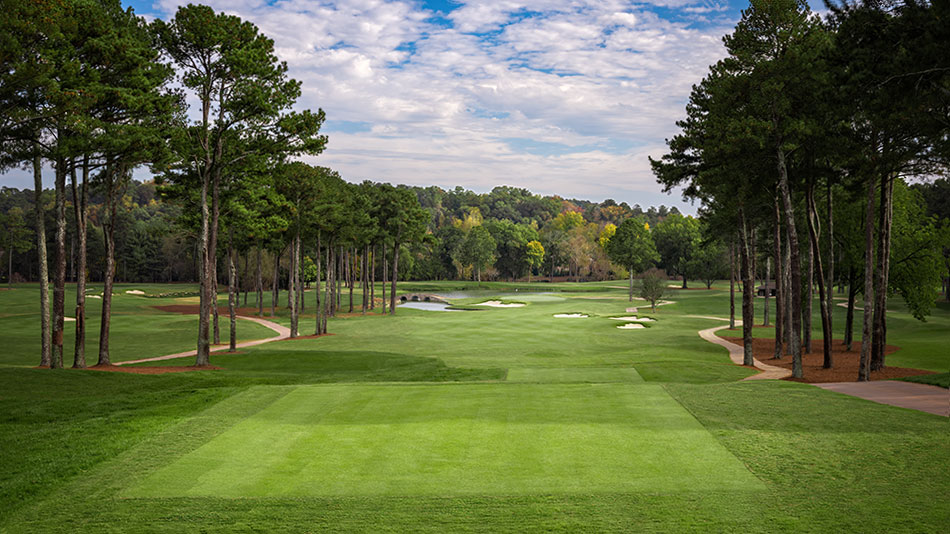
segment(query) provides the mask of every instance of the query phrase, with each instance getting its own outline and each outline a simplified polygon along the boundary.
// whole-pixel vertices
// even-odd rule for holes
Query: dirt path
[[[290,337],[290,329],[273,322],[257,317],[241,316],[237,316],[238,319],[248,320],[264,326],[276,332],[278,336],[268,338],[236,343],[236,348],[243,348],[255,346],[274,341],[286,339]],[[113,364],[118,366],[150,362],[167,360],[192,356],[196,356],[198,350],[192,350],[183,352],[161,356],[143,359],[119,362]],[[211,352],[222,352],[227,350],[227,347],[214,349]]]
[[[950,390],[936,386],[907,382],[886,380],[873,382],[847,382],[814,384],[816,387],[861,398],[879,403],[922,411],[950,418]]]
[[[699,331],[698,333],[701,338],[707,341],[726,348],[729,352],[730,359],[737,365],[743,365],[744,358],[743,347],[725,340],[716,335],[717,331],[728,328],[728,325],[723,325]],[[759,374],[748,377],[744,380],[781,379],[791,376],[791,371],[786,369],[762,363],[760,360],[753,359],[755,368],[761,371]],[[728,320],[716,317],[702,316],[688,316],[699,318],[729,321]],[[736,326],[741,326],[741,320],[736,320]]]

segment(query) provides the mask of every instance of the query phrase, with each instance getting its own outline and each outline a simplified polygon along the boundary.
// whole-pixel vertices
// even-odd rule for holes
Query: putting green
[[[233,497],[399,495],[503,495],[607,492],[762,491],[766,487],[660,386],[643,384],[494,384],[406,385],[323,385],[298,387],[124,492],[125,497]]]

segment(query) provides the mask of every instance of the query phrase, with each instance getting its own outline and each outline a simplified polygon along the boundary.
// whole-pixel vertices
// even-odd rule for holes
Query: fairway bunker
[[[646,327],[642,324],[637,323],[633,322],[631,322],[616,327],[616,328],[621,329],[629,330],[632,329],[643,329]]]
[[[131,295],[145,295],[145,292],[140,290],[128,290],[124,293]]]
[[[651,318],[646,317],[630,316],[624,316],[620,317],[610,317],[610,319],[621,321],[634,322],[654,322],[655,320]]]
[[[480,306],[485,306],[499,308],[512,308],[523,307],[526,305],[523,303],[512,302],[506,303],[499,300],[490,300],[477,304]]]
[[[562,313],[560,314],[554,314],[553,317],[558,318],[588,318],[590,315],[579,313]]]

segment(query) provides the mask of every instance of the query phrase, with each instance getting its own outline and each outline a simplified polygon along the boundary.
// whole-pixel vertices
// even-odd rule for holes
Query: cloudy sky
[[[608,198],[644,205],[675,205],[690,213],[696,211],[677,195],[662,194],[649,169],[647,155],[661,156],[665,139],[676,133],[675,121],[683,116],[690,88],[724,52],[720,38],[731,30],[747,3],[739,0],[432,0],[275,0],[204,0],[209,5],[251,21],[275,41],[278,56],[288,63],[290,75],[304,84],[298,108],[324,109],[329,143],[325,153],[305,161],[334,168],[350,181],[372,180],[419,185],[460,186],[484,193],[497,184],[524,187],[536,192],[599,201]],[[169,20],[182,0],[122,0],[139,14]],[[4,185],[27,188],[31,182],[23,173],[12,172],[0,177]]]

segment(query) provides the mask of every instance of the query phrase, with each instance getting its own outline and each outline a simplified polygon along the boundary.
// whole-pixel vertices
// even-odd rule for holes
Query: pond
[[[461,312],[466,310],[455,309],[451,309],[449,304],[433,302],[403,302],[399,303],[398,307],[403,308],[407,308],[434,311]]]

